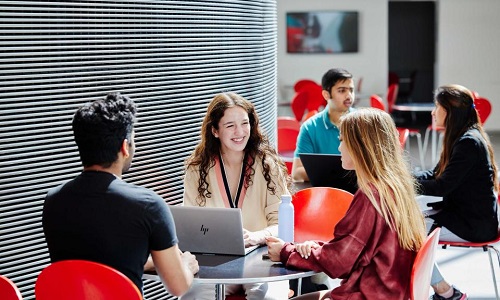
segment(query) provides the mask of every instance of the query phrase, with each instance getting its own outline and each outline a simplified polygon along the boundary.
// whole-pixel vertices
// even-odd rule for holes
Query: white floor
[[[466,292],[470,300],[487,299],[495,299],[495,291],[492,278],[490,264],[488,254],[481,249],[450,247],[446,249],[439,248],[437,261],[446,280],[458,287],[461,291]],[[500,276],[498,261],[495,254],[492,255],[493,261],[497,278],[497,284],[500,284],[498,276]],[[496,244],[497,250],[500,245]]]

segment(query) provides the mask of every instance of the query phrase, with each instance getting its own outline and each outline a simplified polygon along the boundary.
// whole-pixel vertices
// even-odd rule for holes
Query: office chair
[[[42,270],[37,279],[35,285],[35,295],[37,300],[109,300],[113,299],[120,300],[142,300],[142,294],[134,283],[127,277],[117,270],[106,265],[90,261],[80,260],[65,260],[50,264]]]
[[[3,300],[21,300],[23,299],[19,290],[15,283],[5,276],[1,275],[0,276],[0,298]]]

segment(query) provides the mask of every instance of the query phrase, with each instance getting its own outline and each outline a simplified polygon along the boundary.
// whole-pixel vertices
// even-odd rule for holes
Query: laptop
[[[215,254],[244,256],[259,247],[259,245],[249,247],[245,247],[244,243],[241,210],[239,209],[227,208],[191,207],[174,205],[176,206],[169,206],[174,219],[180,250],[201,254]]]
[[[299,156],[311,183],[312,187],[332,187],[342,189],[354,194],[358,190],[356,179],[356,175],[354,171],[346,170],[342,168],[341,155],[333,154],[302,153],[299,153]]]

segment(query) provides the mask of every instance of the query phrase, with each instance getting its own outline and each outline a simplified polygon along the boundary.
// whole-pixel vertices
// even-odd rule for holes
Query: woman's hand
[[[255,245],[260,245],[265,243],[265,238],[271,234],[264,230],[252,232],[248,230],[244,229],[243,230],[243,235],[245,246],[246,247],[252,246]]]
[[[305,241],[307,242],[295,244],[296,251],[300,254],[302,258],[306,259],[310,256],[311,252],[312,249],[316,249],[320,247],[321,246],[317,243],[313,241]]]
[[[278,238],[271,236],[267,237],[266,238],[266,243],[268,247],[268,251],[269,257],[271,261],[280,261],[280,253],[285,243],[284,241]]]

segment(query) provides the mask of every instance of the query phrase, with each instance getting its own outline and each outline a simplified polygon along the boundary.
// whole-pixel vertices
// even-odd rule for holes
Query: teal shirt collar
[[[322,114],[321,118],[324,126],[325,126],[325,129],[329,130],[335,128],[337,129],[337,125],[336,127],[329,119],[329,109],[328,104],[320,113]],[[351,107],[350,107],[348,111],[349,112],[351,112],[355,109]]]

